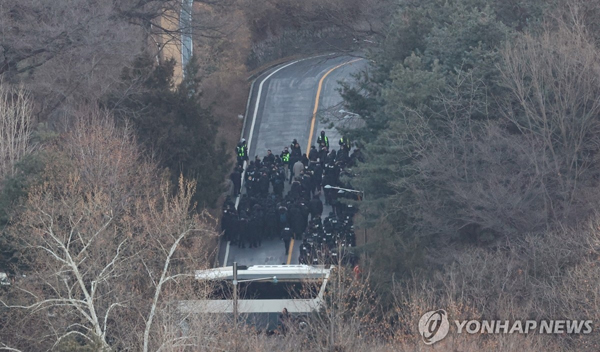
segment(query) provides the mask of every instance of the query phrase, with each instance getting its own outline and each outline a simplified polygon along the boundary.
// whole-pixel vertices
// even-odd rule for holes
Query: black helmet
[[[323,136],[325,135],[325,131],[322,130],[321,133],[322,137]]]

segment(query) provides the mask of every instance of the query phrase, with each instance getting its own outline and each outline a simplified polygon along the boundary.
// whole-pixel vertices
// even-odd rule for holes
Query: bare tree
[[[3,1],[0,7],[0,73],[7,82],[24,82],[35,98],[35,112],[42,117],[61,115],[63,108],[69,110],[84,102],[90,104],[106,96],[120,81],[120,76],[124,68],[130,67],[134,59],[143,53],[156,55],[165,48],[165,42],[180,45],[182,33],[193,33],[195,37],[206,36],[215,38],[221,36],[222,22],[205,7],[195,6],[193,10],[194,21],[186,25],[179,21],[183,2],[166,0],[86,1],[79,0],[64,2],[41,0],[26,0],[18,2]],[[223,8],[232,2],[219,2],[212,7]],[[164,38],[157,47],[157,38]]]
[[[542,152],[531,162],[547,193],[548,209],[555,219],[579,213],[583,214],[589,205],[587,193],[598,187],[594,179],[598,176],[597,162],[600,139],[600,66],[599,53],[591,37],[575,16],[571,23],[559,21],[552,28],[549,24],[540,35],[525,34],[513,43],[507,44],[502,53],[503,62],[500,67],[503,83],[511,92],[511,101],[504,104],[505,116],[530,144]]]
[[[153,340],[154,319],[163,307],[164,293],[169,283],[179,281],[192,274],[195,265],[206,265],[208,252],[202,244],[211,236],[212,230],[207,216],[196,212],[190,199],[196,190],[194,184],[181,179],[176,194],[172,196],[172,188],[167,182],[149,182],[142,179],[157,175],[157,170],[140,160],[133,140],[109,122],[88,116],[89,122],[77,122],[73,131],[65,140],[67,145],[63,150],[63,157],[48,169],[47,176],[50,181],[31,191],[24,211],[11,231],[17,232],[26,244],[24,252],[30,259],[28,264],[31,269],[24,278],[20,278],[1,302],[11,311],[21,311],[40,320],[39,334],[32,334],[32,341],[21,335],[14,336],[15,346],[32,344],[45,349],[51,349],[76,339],[104,349],[124,347],[147,350],[165,341]],[[190,262],[192,255],[198,259]]]
[[[121,70],[146,46],[138,28],[115,16],[114,7],[110,2],[93,2],[76,1],[65,3],[31,0],[27,0],[17,3],[3,2],[0,14],[0,29],[2,36],[0,43],[0,72],[7,81],[23,81],[36,99],[36,111],[44,116],[55,111],[58,107],[84,101],[90,102],[106,93],[108,89],[118,81]]]
[[[16,88],[11,88],[5,84],[0,84],[0,178],[7,176],[13,176],[15,173],[15,167],[17,162],[32,151],[33,147],[30,140],[32,128],[32,103],[29,95],[23,86]]]

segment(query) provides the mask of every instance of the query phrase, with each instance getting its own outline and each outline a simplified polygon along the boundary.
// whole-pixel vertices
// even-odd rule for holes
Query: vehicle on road
[[[324,294],[332,267],[301,265],[254,265],[249,267],[238,266],[237,278],[239,291],[238,296],[238,312],[240,319],[262,330],[272,331],[278,328],[279,320],[279,315],[285,307],[290,315],[299,323],[303,322],[301,318],[319,310],[324,303]],[[178,309],[182,314],[216,314],[233,316],[234,312],[233,282],[233,267],[229,266],[197,271],[194,276],[198,280],[210,280],[215,284],[207,300],[180,301]]]

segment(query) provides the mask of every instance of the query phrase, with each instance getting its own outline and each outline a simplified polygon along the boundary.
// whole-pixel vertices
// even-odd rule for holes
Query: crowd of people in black
[[[257,155],[253,161],[248,161],[248,149],[246,141],[242,139],[236,148],[238,162],[230,177],[233,184],[233,197],[228,196],[223,206],[222,227],[224,239],[241,248],[253,248],[261,246],[263,240],[280,238],[284,243],[286,254],[288,254],[291,239],[302,240],[300,262],[305,263],[313,263],[320,256],[339,246],[355,246],[352,219],[355,208],[340,201],[341,197],[356,197],[355,193],[344,192],[335,188],[352,189],[351,183],[341,181],[352,177],[350,168],[363,159],[360,149],[355,147],[350,154],[352,146],[348,139],[344,137],[340,138],[338,152],[330,147],[328,138],[323,130],[317,140],[319,148],[312,146],[308,154],[302,152],[300,145],[295,139],[277,155],[268,150],[266,154],[261,160]],[[324,191],[325,203],[332,206],[333,211],[322,221],[324,206],[319,196]],[[233,200],[242,193],[242,184],[246,191],[240,198],[237,209]],[[292,185],[285,195],[285,181]]]

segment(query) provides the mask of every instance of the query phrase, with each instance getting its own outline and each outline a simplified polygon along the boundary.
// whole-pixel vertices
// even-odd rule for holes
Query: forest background
[[[225,191],[248,93],[248,79],[268,66],[302,55],[335,52],[367,57],[372,65],[357,77],[359,86],[340,86],[345,109],[359,115],[365,127],[345,132],[364,150],[366,161],[357,167],[351,184],[369,195],[361,207],[361,225],[373,234],[368,245],[359,248],[364,274],[359,280],[341,270],[329,307],[314,323],[310,334],[298,330],[276,339],[254,334],[235,347],[245,350],[294,350],[300,344],[309,350],[423,350],[416,327],[419,316],[425,311],[444,307],[455,319],[559,319],[600,321],[598,311],[600,243],[599,192],[600,107],[599,2],[578,0],[514,0],[491,2],[480,0],[344,0],[194,1],[194,58],[179,81],[175,62],[163,56],[161,42],[178,42],[182,31],[161,25],[180,10],[178,2],[158,0],[88,1],[7,0],[0,4],[0,269],[10,274],[12,285],[0,288],[0,349],[30,351],[53,350],[230,350],[228,322],[198,318],[189,323],[195,333],[182,337],[173,300],[202,297],[206,288],[190,284],[189,271],[209,266],[217,235],[219,206]],[[513,335],[449,336],[440,348],[458,350],[598,350],[600,335]]]

